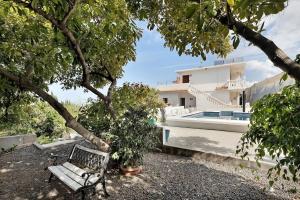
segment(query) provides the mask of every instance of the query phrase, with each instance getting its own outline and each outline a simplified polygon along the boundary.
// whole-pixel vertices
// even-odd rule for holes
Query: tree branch
[[[220,11],[216,17],[215,17],[220,23],[229,28],[229,29],[234,31],[256,46],[260,48],[268,57],[273,63],[273,64],[281,69],[297,80],[300,80],[300,64],[297,63],[293,60],[282,50],[272,41],[265,37],[259,33],[252,30],[245,25],[241,22],[237,21],[226,15],[222,15],[221,16]],[[232,20],[227,20],[230,19]]]
[[[13,82],[20,87],[21,87],[35,93],[45,101],[49,103],[66,121],[66,126],[71,128],[77,132],[85,138],[90,141],[97,146],[100,150],[105,151],[109,151],[109,145],[86,129],[79,123],[76,120],[69,112],[60,102],[43,90],[37,86],[35,85],[25,78],[22,78],[15,75],[1,68],[0,69],[0,76],[2,76],[8,79]]]
[[[26,8],[29,8],[27,9],[31,10],[36,13],[42,16],[49,21],[55,26],[58,26],[59,22],[52,16],[43,11],[43,10],[39,8],[35,8],[30,4],[32,3],[27,3],[22,0],[11,0],[17,4],[21,5]]]
[[[76,0],[72,0],[71,4],[70,5],[69,10],[65,15],[61,23],[52,16],[48,14],[39,8],[35,8],[29,3],[27,3],[21,0],[12,0],[12,1],[25,7],[42,16],[46,19],[51,22],[53,26],[57,27],[71,43],[72,44],[72,48],[76,54],[77,57],[82,67],[82,81],[81,85],[96,95],[106,103],[108,102],[107,97],[98,90],[91,85],[90,82],[90,73],[91,73],[82,51],[79,43],[72,32],[67,28],[66,23],[71,14],[74,10],[76,6]],[[112,82],[114,81],[114,80],[109,71],[105,66],[106,71],[108,72],[109,76],[105,76],[100,73],[103,77]]]
[[[259,33],[254,31],[241,22],[235,20],[231,14],[231,10],[228,10],[228,5],[226,0],[227,8],[227,14],[223,16],[221,10],[217,10],[217,14],[214,18],[229,29],[234,31],[241,36],[247,40],[252,43],[263,51],[273,63],[273,64],[281,69],[292,77],[299,81],[300,81],[300,64],[297,63],[292,59],[281,49],[271,40],[265,37]],[[189,0],[192,2],[201,3],[201,0]]]
[[[108,110],[110,113],[113,119],[116,119],[116,114],[112,106],[112,97],[113,91],[115,88],[117,83],[116,79],[113,79],[113,80],[110,85],[108,89],[107,96],[107,104]]]
[[[104,78],[111,81],[112,83],[113,79],[111,76],[109,76],[104,74],[97,71],[92,71],[91,70],[90,75],[97,75],[101,77],[105,77]]]
[[[116,86],[117,82],[116,79],[113,79],[109,87],[107,94],[107,96],[111,99],[113,91]]]
[[[35,8],[29,3],[27,3],[21,0],[11,0],[17,4],[21,5],[36,13],[40,15],[52,23],[52,25],[58,28],[65,36],[71,43],[73,45],[72,47],[76,54],[78,58],[81,65],[82,65],[83,73],[82,82],[89,82],[89,74],[88,65],[86,62],[80,47],[79,43],[76,39],[72,32],[68,29],[65,23],[61,23],[52,16],[43,11],[41,8]],[[63,21],[67,21],[69,15],[75,7],[73,6],[66,15]]]
[[[107,99],[105,95],[95,88],[88,83],[82,83],[83,88],[84,87],[93,93],[97,96],[104,101],[107,101]]]
[[[77,0],[70,0],[69,3],[69,9],[67,13],[65,15],[61,23],[63,24],[67,24],[66,23],[70,16],[73,12],[74,11],[76,6]]]

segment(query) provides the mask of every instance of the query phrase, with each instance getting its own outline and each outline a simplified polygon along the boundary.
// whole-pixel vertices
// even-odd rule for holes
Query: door
[[[243,105],[243,95],[241,93],[239,96],[239,104],[240,106]]]
[[[185,98],[180,98],[180,106],[184,106],[185,108]]]

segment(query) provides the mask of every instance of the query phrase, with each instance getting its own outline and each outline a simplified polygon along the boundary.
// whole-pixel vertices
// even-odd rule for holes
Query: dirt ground
[[[144,170],[143,173],[135,177],[126,177],[120,176],[118,171],[114,170],[109,170],[107,178],[108,191],[110,195],[107,199],[164,199],[229,199],[300,199],[299,194],[294,194],[287,192],[287,189],[282,190],[278,190],[274,193],[264,191],[264,182],[259,182],[238,174],[243,173],[249,174],[245,176],[250,177],[250,172],[241,171],[237,171],[233,168],[228,171],[228,166],[217,167],[213,167],[214,163],[196,163],[188,158],[157,153],[150,153],[145,156]],[[49,184],[48,182],[49,172],[43,169],[49,165],[48,158],[51,152],[67,157],[74,144],[68,144],[49,150],[38,150],[35,146],[30,146],[18,149],[12,152],[0,155],[0,200],[15,200],[56,199],[80,199],[80,195],[73,195],[71,191],[58,180],[54,180]],[[90,196],[86,199],[100,199],[101,194],[94,196]]]

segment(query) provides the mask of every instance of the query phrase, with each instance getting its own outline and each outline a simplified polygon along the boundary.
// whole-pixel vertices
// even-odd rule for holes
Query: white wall
[[[295,80],[289,77],[286,81],[284,81],[280,82],[281,79],[284,73],[283,72],[270,78],[264,80],[258,83],[256,83],[252,86],[246,89],[246,98],[247,102],[250,102],[250,104],[261,98],[265,95],[279,92],[280,91],[286,86],[291,85],[295,83]]]
[[[172,106],[179,106],[179,103],[178,94],[174,92],[160,92],[160,94],[159,94],[161,99],[166,98],[168,99],[168,104]]]
[[[186,105],[185,107],[187,108],[196,107],[196,97],[186,92],[182,93],[179,93],[178,95],[179,99],[181,98],[185,98],[185,105]]]
[[[216,87],[223,85],[229,80],[230,80],[230,67],[219,67],[215,68],[206,68],[202,70],[198,70],[186,72],[178,72],[182,79],[182,75],[190,75],[190,83],[194,85],[203,91],[212,91],[216,89]]]
[[[209,94],[218,99],[227,104],[230,104],[230,91],[226,90],[219,90],[221,91],[217,91],[209,92]]]
[[[177,91],[172,92],[160,92],[160,97],[161,99],[166,98],[168,98],[168,104],[170,104],[172,106],[180,106],[180,98],[185,98],[185,102],[186,108],[195,107],[196,107],[196,97],[195,97],[187,92],[179,91]]]

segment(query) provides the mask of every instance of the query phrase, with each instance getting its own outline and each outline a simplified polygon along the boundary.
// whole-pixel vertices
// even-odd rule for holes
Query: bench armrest
[[[83,179],[84,178],[86,177],[84,184],[84,186],[87,186],[88,181],[91,175],[94,175],[100,172],[98,171],[89,171],[91,172],[86,172],[81,175]],[[99,178],[101,178],[100,176]]]
[[[64,158],[64,156],[59,155],[51,153],[50,154],[49,158],[52,160],[52,164],[51,162],[50,166],[54,166],[57,165],[57,159],[60,158]],[[47,170],[48,167],[45,167],[44,170]]]
[[[81,175],[83,178],[87,175],[88,176],[94,175],[95,174],[100,172],[92,171],[90,172],[86,172]]]

